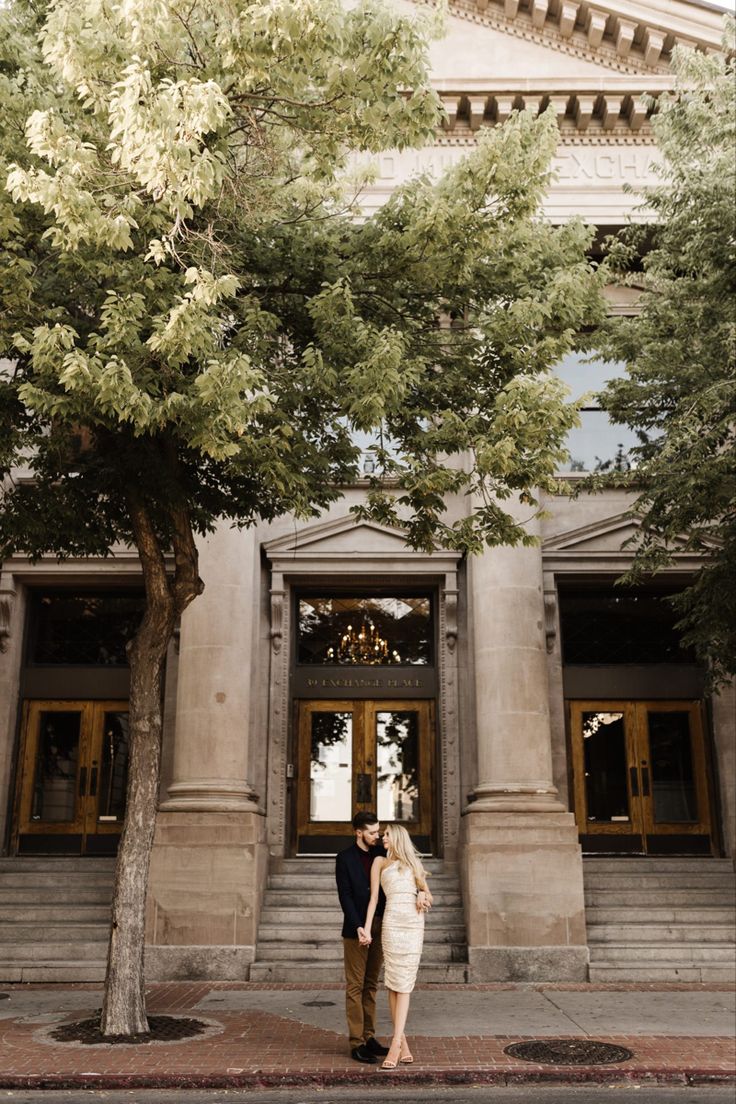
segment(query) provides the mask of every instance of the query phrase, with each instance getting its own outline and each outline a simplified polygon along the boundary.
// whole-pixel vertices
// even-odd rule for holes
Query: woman
[[[371,869],[371,894],[364,926],[357,931],[361,944],[368,945],[371,941],[370,932],[379,896],[379,887],[384,889],[386,904],[382,927],[382,943],[384,959],[384,976],[394,1031],[388,1054],[382,1065],[382,1069],[394,1069],[399,1062],[405,1064],[414,1062],[404,1033],[407,1019],[411,993],[415,984],[422,949],[424,930],[424,912],[431,908],[432,898],[427,886],[427,874],[407,832],[401,825],[390,824],[386,828],[382,839],[387,855],[374,860]]]

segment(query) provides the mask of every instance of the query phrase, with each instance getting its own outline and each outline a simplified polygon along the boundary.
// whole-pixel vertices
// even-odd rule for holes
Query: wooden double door
[[[382,700],[356,701],[298,701],[297,706],[297,736],[298,744],[296,788],[297,853],[333,853],[353,841],[351,822],[356,811],[375,811],[382,825],[391,822],[404,824],[418,848],[424,852],[432,851],[433,825],[433,780],[434,710],[432,701]]]
[[[570,703],[575,809],[583,850],[593,852],[656,854],[711,854],[713,850],[706,750],[704,744],[702,703],[694,701],[575,701]]]
[[[129,757],[128,707],[125,701],[35,701],[24,703],[19,777],[14,822],[15,845],[19,854],[111,854],[115,852],[124,821]]]

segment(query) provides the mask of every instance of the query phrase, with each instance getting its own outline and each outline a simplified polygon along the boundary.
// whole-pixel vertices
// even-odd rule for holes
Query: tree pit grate
[[[542,1064],[581,1066],[596,1065],[604,1065],[626,1061],[633,1057],[633,1051],[621,1046],[592,1040],[546,1039],[544,1040],[533,1040],[516,1043],[504,1048],[504,1053],[527,1062]]]
[[[88,1045],[127,1045],[146,1044],[154,1042],[177,1042],[204,1034],[210,1025],[192,1018],[165,1016],[148,1016],[149,1031],[130,1035],[105,1035],[100,1031],[99,1014],[91,1018],[62,1025],[49,1033],[49,1037],[58,1042]]]

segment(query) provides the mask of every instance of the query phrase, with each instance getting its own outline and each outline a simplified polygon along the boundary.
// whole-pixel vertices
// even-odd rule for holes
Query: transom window
[[[302,595],[298,602],[298,629],[297,662],[303,664],[350,666],[407,666],[432,664],[433,658],[432,602],[429,595],[323,595]]]
[[[577,400],[587,394],[586,404],[580,411],[580,425],[570,431],[566,443],[570,457],[561,470],[572,473],[586,473],[610,471],[628,471],[635,466],[635,457],[630,451],[641,442],[636,433],[627,426],[613,422],[594,395],[603,389],[608,381],[625,374],[625,365],[591,358],[588,353],[570,353],[553,370],[570,387],[570,400]]]
[[[32,596],[32,621],[29,659],[32,664],[47,665],[120,666],[127,665],[126,646],[139,625],[144,610],[144,596],[138,591],[99,592],[37,591]]]

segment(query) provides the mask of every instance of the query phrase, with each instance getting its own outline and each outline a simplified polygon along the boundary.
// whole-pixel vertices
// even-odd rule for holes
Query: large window
[[[354,595],[346,596],[324,594],[312,596],[301,595],[298,604],[298,634],[297,661],[302,664],[354,666],[359,665],[427,665],[432,663],[432,609],[429,595],[406,595],[394,596]]]
[[[586,404],[580,411],[581,425],[570,432],[567,442],[570,457],[561,471],[587,473],[630,469],[634,463],[630,450],[641,441],[629,427],[612,422],[607,413],[592,396],[603,389],[608,381],[624,374],[624,365],[596,359],[589,362],[589,354],[571,353],[556,366],[555,371],[570,387],[572,400],[577,400],[586,394]]]
[[[569,665],[604,664],[653,664],[670,663],[687,664],[695,662],[694,654],[681,646],[679,633],[675,627],[678,617],[667,597],[672,591],[610,586],[593,587],[565,587],[560,589],[559,597],[563,661]]]
[[[42,591],[33,593],[31,604],[32,618],[30,640],[29,663],[42,665],[89,666],[127,665],[126,645],[135,633],[142,616],[144,605],[143,595],[139,591],[94,592]]]

